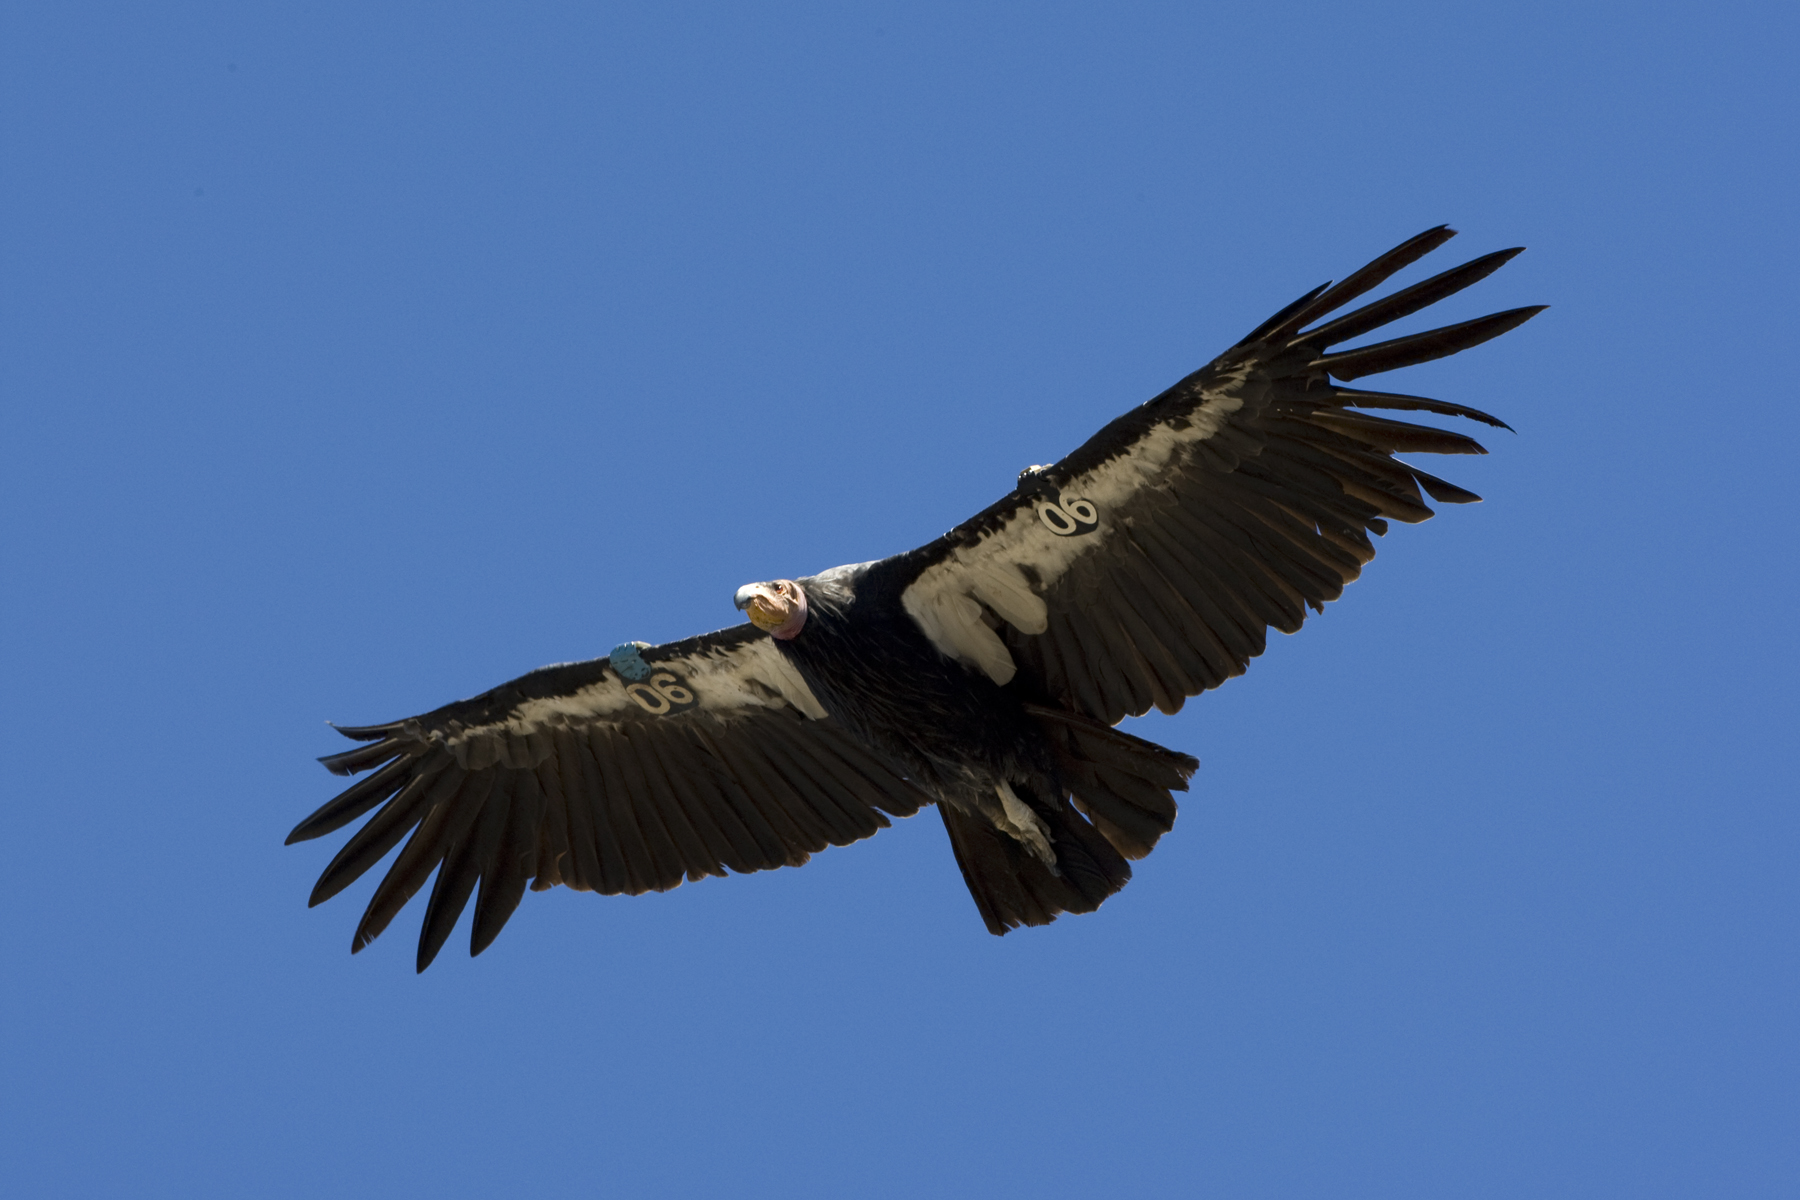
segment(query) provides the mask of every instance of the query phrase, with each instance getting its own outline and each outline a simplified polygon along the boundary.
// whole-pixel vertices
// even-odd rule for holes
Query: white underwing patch
[[[823,719],[827,714],[801,676],[768,639],[762,638],[731,649],[704,649],[685,656],[654,662],[651,675],[642,682],[624,680],[610,670],[603,679],[566,695],[528,701],[502,721],[457,731],[444,740],[461,765],[470,770],[497,761],[513,767],[534,768],[547,754],[530,736],[547,728],[583,724],[613,716],[671,716],[697,707],[718,715],[790,705],[811,719]]]
[[[996,633],[983,621],[981,604],[961,591],[945,590],[932,594],[919,592],[916,583],[902,595],[902,605],[931,642],[942,652],[979,668],[998,684],[1008,683],[1017,670],[1011,655]]]
[[[1017,567],[1006,563],[970,563],[968,575],[971,594],[1011,625],[1028,634],[1040,634],[1048,628],[1048,614],[1043,599],[1032,591],[1024,576]]]
[[[978,669],[1003,686],[1017,671],[1005,644],[982,619],[981,604],[1024,634],[1039,635],[1047,628],[1047,610],[1041,597],[1026,581],[1034,576],[1041,591],[1065,574],[1077,559],[1105,544],[1113,527],[1112,515],[1144,489],[1155,484],[1187,447],[1213,436],[1244,403],[1236,388],[1244,381],[1232,378],[1184,415],[1183,429],[1159,422],[1120,455],[1069,480],[1063,492],[1091,509],[1098,528],[1094,536],[1074,536],[1049,526],[1037,505],[1024,506],[973,546],[955,548],[949,558],[924,570],[902,595],[902,606],[940,651]]]

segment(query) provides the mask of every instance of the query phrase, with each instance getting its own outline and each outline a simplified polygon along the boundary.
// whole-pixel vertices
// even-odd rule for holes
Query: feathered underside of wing
[[[1150,710],[1177,711],[1185,699],[1240,673],[1264,649],[1268,627],[1291,632],[1359,575],[1387,521],[1418,522],[1434,514],[1425,499],[1463,504],[1479,497],[1395,457],[1399,453],[1485,453],[1483,446],[1461,434],[1357,410],[1419,411],[1463,417],[1506,428],[1498,418],[1453,402],[1340,386],[1345,381],[1449,355],[1504,333],[1542,310],[1525,308],[1338,352],[1331,348],[1417,311],[1482,279],[1520,251],[1493,253],[1314,326],[1454,235],[1440,227],[1408,241],[1336,285],[1316,289],[1277,314],[1219,359],[1111,424],[1055,466],[1025,472],[1015,493],[906,559],[917,575],[902,593],[903,605],[940,649],[1005,685],[1023,670],[1032,691],[1109,723]]]
[[[643,670],[626,679],[605,659],[544,668],[490,692],[406,721],[340,730],[367,745],[321,760],[337,774],[374,771],[296,826],[289,843],[322,836],[376,810],[324,870],[309,901],[316,905],[338,893],[403,843],[355,931],[353,951],[370,944],[436,871],[421,930],[417,966],[422,971],[440,950],[472,895],[476,899],[471,953],[491,945],[529,886],[538,891],[557,884],[615,895],[667,890],[686,880],[803,864],[816,850],[857,841],[928,802],[894,767],[864,749],[828,719],[807,686],[763,633],[746,626],[641,651]]]

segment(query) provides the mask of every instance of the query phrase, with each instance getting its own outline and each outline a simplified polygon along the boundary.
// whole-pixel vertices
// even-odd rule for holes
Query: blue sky
[[[0,15],[0,516],[8,869],[0,877],[0,1183],[15,1196],[485,1196],[522,1190],[636,1196],[1790,1196],[1800,1187],[1794,636],[1796,17],[1785,5],[95,5],[17,3]],[[303,902],[336,841],[283,849],[285,832],[334,790],[312,758],[344,745],[325,727],[417,713],[540,665],[731,624],[737,584],[890,554],[930,539],[1231,343],[1285,301],[1444,220],[1464,235],[1407,277],[1521,242],[1531,251],[1444,310],[1454,320],[1531,302],[1552,310],[1503,340],[1386,380],[1499,413],[1519,432],[1482,431],[1492,456],[1434,468],[1489,499],[1390,534],[1362,582],[1224,689],[1130,728],[1203,760],[1175,831],[1101,913],[996,940],[985,933],[930,814],[796,870],[707,882],[640,899],[533,893],[494,948],[470,961],[461,931],[429,974],[412,973],[417,904],[367,953],[347,952],[371,879],[317,911]]]

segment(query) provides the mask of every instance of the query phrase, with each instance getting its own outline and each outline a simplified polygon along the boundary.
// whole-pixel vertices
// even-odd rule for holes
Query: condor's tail
[[[1027,705],[1049,742],[1065,794],[1052,801],[1034,789],[1020,792],[1048,829],[1058,868],[1055,874],[1016,839],[977,816],[939,804],[959,868],[988,930],[999,936],[1020,925],[1045,925],[1064,912],[1087,913],[1124,887],[1132,875],[1127,859],[1143,858],[1173,825],[1177,810],[1172,791],[1185,791],[1198,760],[1121,732],[1098,721],[1056,709]]]

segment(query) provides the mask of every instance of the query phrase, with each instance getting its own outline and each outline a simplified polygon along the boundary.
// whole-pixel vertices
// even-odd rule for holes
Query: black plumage
[[[1179,709],[1187,698],[1242,672],[1274,628],[1292,633],[1357,578],[1390,520],[1417,522],[1433,515],[1429,503],[1471,503],[1476,495],[1393,456],[1402,453],[1485,454],[1473,438],[1360,410],[1430,412],[1508,428],[1499,418],[1456,403],[1335,384],[1452,354],[1509,331],[1541,310],[1525,307],[1358,347],[1336,348],[1483,280],[1519,250],[1493,252],[1345,313],[1343,308],[1454,235],[1439,226],[1285,307],[1212,363],[1112,422],[1060,463],[1023,472],[1014,492],[942,537],[894,558],[739,590],[753,623],[661,646],[622,646],[606,658],[548,668],[410,720],[339,730],[364,745],[321,759],[336,774],[369,773],[295,827],[289,842],[319,837],[373,812],[321,874],[310,903],[326,901],[402,845],[355,930],[353,951],[371,943],[435,872],[419,941],[417,969],[429,966],[473,897],[472,954],[492,943],[529,889],[561,885],[613,895],[666,890],[686,880],[800,864],[826,846],[848,844],[935,803],[982,921],[995,934],[1098,908],[1170,829],[1197,760],[1114,729],[1123,716]]]

